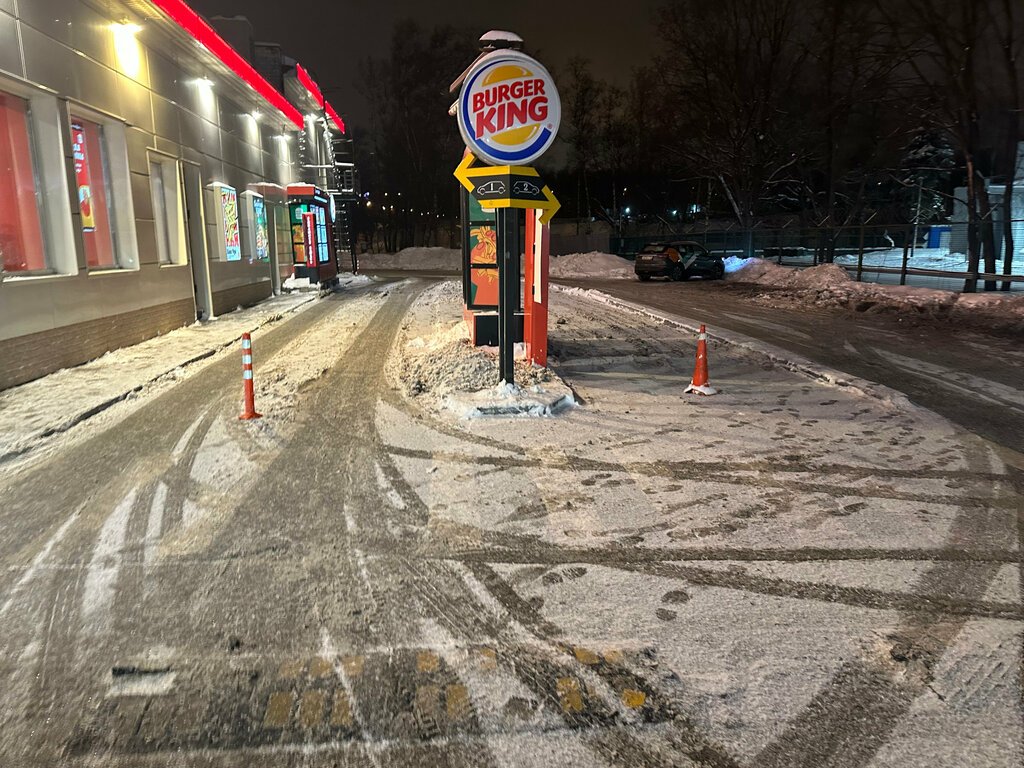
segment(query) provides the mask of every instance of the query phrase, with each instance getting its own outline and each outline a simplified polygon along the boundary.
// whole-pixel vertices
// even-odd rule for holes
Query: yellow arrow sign
[[[542,182],[536,169],[528,166],[474,166],[474,156],[467,153],[453,174],[467,190],[487,209],[502,208],[541,209],[545,212],[540,219],[542,224],[547,224],[561,206],[547,185]]]

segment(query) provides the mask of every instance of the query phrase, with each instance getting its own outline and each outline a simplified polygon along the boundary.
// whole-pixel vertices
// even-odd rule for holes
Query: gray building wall
[[[115,45],[111,25],[118,21],[77,0],[0,0],[0,90],[56,99],[53,142],[41,149],[63,157],[69,237],[57,237],[59,273],[28,277],[6,272],[0,282],[0,389],[191,322],[197,317],[192,264],[159,263],[149,162],[169,159],[199,170],[202,186],[207,251],[193,249],[190,259],[207,266],[215,314],[271,295],[271,264],[247,259],[244,244],[242,261],[225,261],[214,215],[215,191],[206,186],[215,181],[234,187],[240,196],[250,185],[265,182],[283,185],[301,180],[294,162],[294,141],[281,138],[295,127],[249,87],[168,21],[150,20],[136,35],[139,69],[132,73]],[[129,268],[97,271],[87,268],[71,153],[70,114],[74,109],[110,122],[110,135],[123,134],[123,161],[127,167],[127,201],[120,199],[118,229],[131,234],[137,261]],[[240,217],[242,243],[248,244],[244,217]],[[26,355],[26,339],[31,339],[32,355]],[[81,329],[82,344],[76,342],[76,327]],[[213,87],[196,84],[205,77]],[[57,350],[69,345],[79,353]],[[118,162],[117,146],[109,154]]]

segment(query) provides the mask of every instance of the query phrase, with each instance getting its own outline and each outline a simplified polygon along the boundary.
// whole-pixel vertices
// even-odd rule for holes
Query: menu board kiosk
[[[295,278],[308,278],[311,283],[327,284],[335,282],[339,271],[333,235],[333,223],[330,213],[330,201],[328,195],[312,184],[290,184],[287,188],[294,274]]]

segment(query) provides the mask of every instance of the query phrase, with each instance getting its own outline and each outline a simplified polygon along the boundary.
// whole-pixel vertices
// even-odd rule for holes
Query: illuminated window
[[[0,263],[4,272],[19,273],[41,272],[48,268],[40,218],[41,201],[37,196],[37,187],[33,167],[33,148],[29,102],[15,96],[0,92],[0,202]]]
[[[103,129],[100,124],[73,115],[71,124],[75,179],[83,237],[89,268],[109,269],[118,267],[115,250],[115,224],[109,202],[111,198]]]

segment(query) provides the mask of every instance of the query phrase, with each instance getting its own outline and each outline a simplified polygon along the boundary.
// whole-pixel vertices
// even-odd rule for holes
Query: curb
[[[59,425],[49,427],[31,438],[37,440],[44,439],[67,432],[76,426],[140,392],[149,386],[167,377],[180,368],[184,368],[211,357],[235,344],[242,337],[243,333],[251,333],[273,323],[280,321],[297,310],[319,299],[319,295],[311,295],[308,299],[296,304],[280,314],[270,316],[246,331],[242,332],[223,343],[218,344],[175,365],[125,391],[72,416]],[[29,453],[35,446],[30,444],[20,449],[0,454],[0,466]]]
[[[728,335],[718,332],[707,334],[718,342],[748,350],[766,357],[774,364],[818,382],[839,388],[854,391],[862,395],[890,405],[899,410],[930,413],[941,419],[937,414],[911,401],[904,393],[879,383],[846,374],[840,371],[814,362],[783,349],[737,332],[728,331]],[[638,304],[617,298],[601,291],[556,285],[552,283],[551,290],[589,299],[626,311],[643,316],[698,334],[700,330],[700,324],[683,317],[666,313]]]

